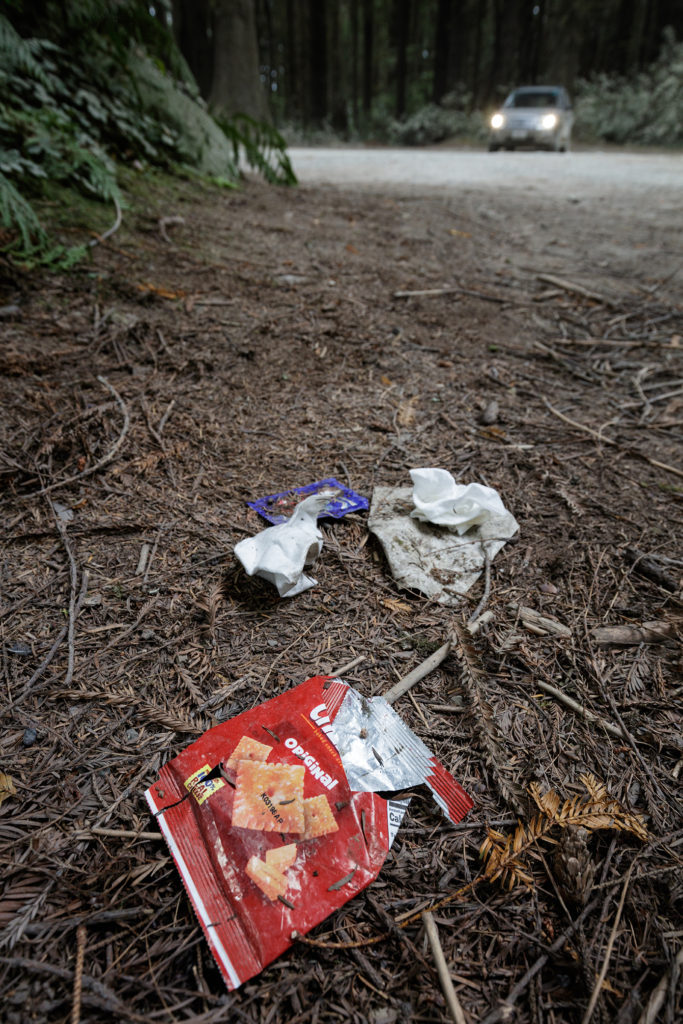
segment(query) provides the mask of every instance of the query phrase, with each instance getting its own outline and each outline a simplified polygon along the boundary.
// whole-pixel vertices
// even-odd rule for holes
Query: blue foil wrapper
[[[345,486],[333,478],[325,478],[302,487],[262,497],[253,502],[247,502],[247,505],[272,524],[279,524],[288,520],[297,504],[304,498],[325,489],[331,489],[336,492],[318,516],[318,518],[341,518],[349,512],[367,510],[369,506],[368,500]]]

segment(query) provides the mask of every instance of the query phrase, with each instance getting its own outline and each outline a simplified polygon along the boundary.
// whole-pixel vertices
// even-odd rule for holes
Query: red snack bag
[[[306,933],[376,878],[410,801],[385,799],[377,794],[425,781],[451,820],[460,821],[473,802],[381,697],[368,701],[340,680],[315,676],[293,689],[208,731],[161,769],[159,780],[145,794],[175,861],[208,942],[229,989],[234,989],[260,971],[292,944],[292,933]]]

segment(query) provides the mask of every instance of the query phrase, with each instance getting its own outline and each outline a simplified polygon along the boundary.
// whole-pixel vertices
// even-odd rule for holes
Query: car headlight
[[[492,117],[490,123],[492,128],[495,130],[502,128],[504,124],[504,119],[503,115],[499,113],[495,113]]]
[[[557,116],[551,113],[543,116],[541,123],[541,127],[546,130],[550,130],[554,128],[557,124]]]

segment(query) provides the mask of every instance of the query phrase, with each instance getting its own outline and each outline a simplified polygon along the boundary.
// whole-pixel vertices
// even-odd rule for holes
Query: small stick
[[[116,214],[114,223],[108,230],[92,239],[88,243],[89,247],[93,247],[98,244],[106,240],[116,232],[122,223],[122,210],[120,205],[116,196],[112,197],[115,208]]]
[[[77,946],[76,963],[74,972],[73,995],[72,1001],[71,1024],[80,1024],[81,1013],[82,985],[84,960],[86,936],[86,928],[84,924],[80,924],[77,929]]]
[[[143,584],[147,584],[152,562],[153,562],[161,536],[161,535],[164,528],[163,525],[159,527],[151,552],[147,561],[143,580]]]
[[[622,730],[613,725],[574,700],[556,687],[538,680],[534,680],[533,684],[535,688],[540,689],[554,697],[559,701],[582,716],[588,721],[598,724],[609,734],[617,738],[622,740],[626,739]]]
[[[168,244],[174,244],[168,235],[166,229],[168,226],[180,224],[180,225],[184,225],[185,221],[182,216],[174,215],[173,216],[163,217],[159,219],[159,230],[162,237]]]
[[[400,697],[442,663],[450,652],[452,645],[452,639],[448,639],[441,647],[393,686],[384,696],[384,700],[392,704]],[[473,635],[478,631],[480,627],[493,618],[493,613],[489,612],[479,615],[481,609],[488,598],[488,590],[490,590],[490,577],[482,599],[467,623],[467,630]],[[486,553],[486,561],[487,567],[490,571],[490,559]]]
[[[683,947],[680,948],[671,969],[665,973],[651,994],[646,1007],[639,1019],[638,1024],[655,1024],[660,1009],[664,1001],[669,984],[671,982],[675,983],[677,975],[683,967]]]
[[[574,420],[560,412],[549,403],[547,399],[543,398],[544,403],[551,412],[565,423],[585,432],[597,439],[600,442],[621,448],[616,441],[604,436],[591,428]],[[651,458],[634,449],[627,450],[642,458],[651,465],[655,467],[674,474],[683,478],[683,471],[678,468]]]
[[[159,446],[165,458],[165,466],[169,475],[173,487],[176,488],[177,484],[173,468],[170,462],[167,447],[159,432],[154,427],[151,421],[149,408],[143,398],[141,401],[141,405],[150,433]]]
[[[58,635],[46,657],[28,681],[20,695],[13,700],[11,704],[0,711],[0,715],[4,715],[10,712],[26,699],[40,677],[46,670],[69,631],[69,626],[64,626]],[[74,611],[74,621],[78,616],[86,596],[89,576],[87,570],[82,573],[81,587]]]
[[[392,704],[409,689],[441,664],[449,654],[452,643],[450,639],[424,661],[399,681],[383,696],[387,703]]]
[[[485,300],[500,303],[518,302],[521,301],[502,297],[472,289],[455,286],[449,286],[450,287],[410,291],[398,291],[393,294],[393,298],[404,298],[426,296],[437,296],[454,293],[464,294]]]
[[[101,827],[92,827],[89,832],[97,835],[115,838],[128,838],[133,839],[156,840],[163,839],[162,833],[145,832],[137,832],[133,830],[113,829]],[[86,830],[83,835],[89,834]]]
[[[491,576],[491,558],[489,554],[486,541],[482,545],[485,561],[485,579],[484,592],[479,602],[474,611],[467,620],[468,627],[475,622],[486,606],[488,602],[490,594]]]
[[[459,288],[451,286],[451,287],[438,288],[419,290],[398,291],[394,292],[393,297],[398,298],[418,297],[427,296],[438,296],[458,292]]]
[[[169,404],[161,419],[157,428],[157,431],[160,436],[163,432],[164,428],[173,409],[176,403],[174,398]],[[158,332],[160,337],[161,337],[161,332]]]
[[[494,614],[492,610],[487,610],[476,618],[470,617],[467,624],[467,628],[471,635],[475,635],[482,627],[494,619]]]
[[[121,432],[116,442],[105,456],[92,466],[83,471],[47,486],[26,496],[33,497],[48,493],[58,488],[88,476],[94,473],[112,461],[122,444],[129,429],[130,420],[127,406],[115,388],[102,376],[98,376],[97,380],[107,388],[116,400],[121,410],[124,420]]]
[[[575,293],[593,299],[613,308],[614,303],[599,293],[595,292],[580,285],[552,275],[544,274],[538,274],[537,279],[566,291]]]
[[[425,926],[426,932],[435,961],[443,993],[451,1015],[456,1024],[467,1024],[465,1016],[453,985],[440,941],[436,924],[430,911],[426,910],[421,915]]]
[[[68,659],[67,672],[64,683],[68,687],[71,683],[73,675],[75,659],[75,640],[76,600],[77,566],[67,535],[66,525],[57,517],[57,527],[68,557],[70,565],[70,593],[68,619]],[[84,571],[85,586],[87,589],[87,571]]]
[[[580,1024],[589,1024],[592,1015],[601,992],[603,983],[605,979],[624,905],[627,891],[635,863],[635,859],[630,866],[625,879],[613,926],[607,944],[604,961],[599,975],[597,979],[587,1008]]]
[[[525,990],[531,981],[545,965],[552,955],[562,949],[587,916],[599,905],[597,899],[590,902],[583,910],[579,916],[553,943],[547,952],[542,954],[520,980],[511,990],[501,1005],[490,1012],[479,1024],[493,1024],[510,1019],[513,1006],[517,999]]]
[[[330,674],[335,677],[342,675],[366,660],[366,656],[361,655],[334,671]]]
[[[137,576],[141,575],[144,572],[150,550],[150,544],[144,542],[141,547],[139,558],[135,574]]]

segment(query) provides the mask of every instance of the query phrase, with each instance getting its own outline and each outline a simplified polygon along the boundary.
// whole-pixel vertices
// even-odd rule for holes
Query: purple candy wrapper
[[[247,502],[248,506],[256,511],[271,524],[283,523],[290,517],[296,506],[303,498],[327,488],[337,492],[320,513],[318,518],[341,518],[349,512],[367,510],[369,506],[368,500],[343,485],[334,478],[326,478],[305,486],[262,497],[253,502]]]

